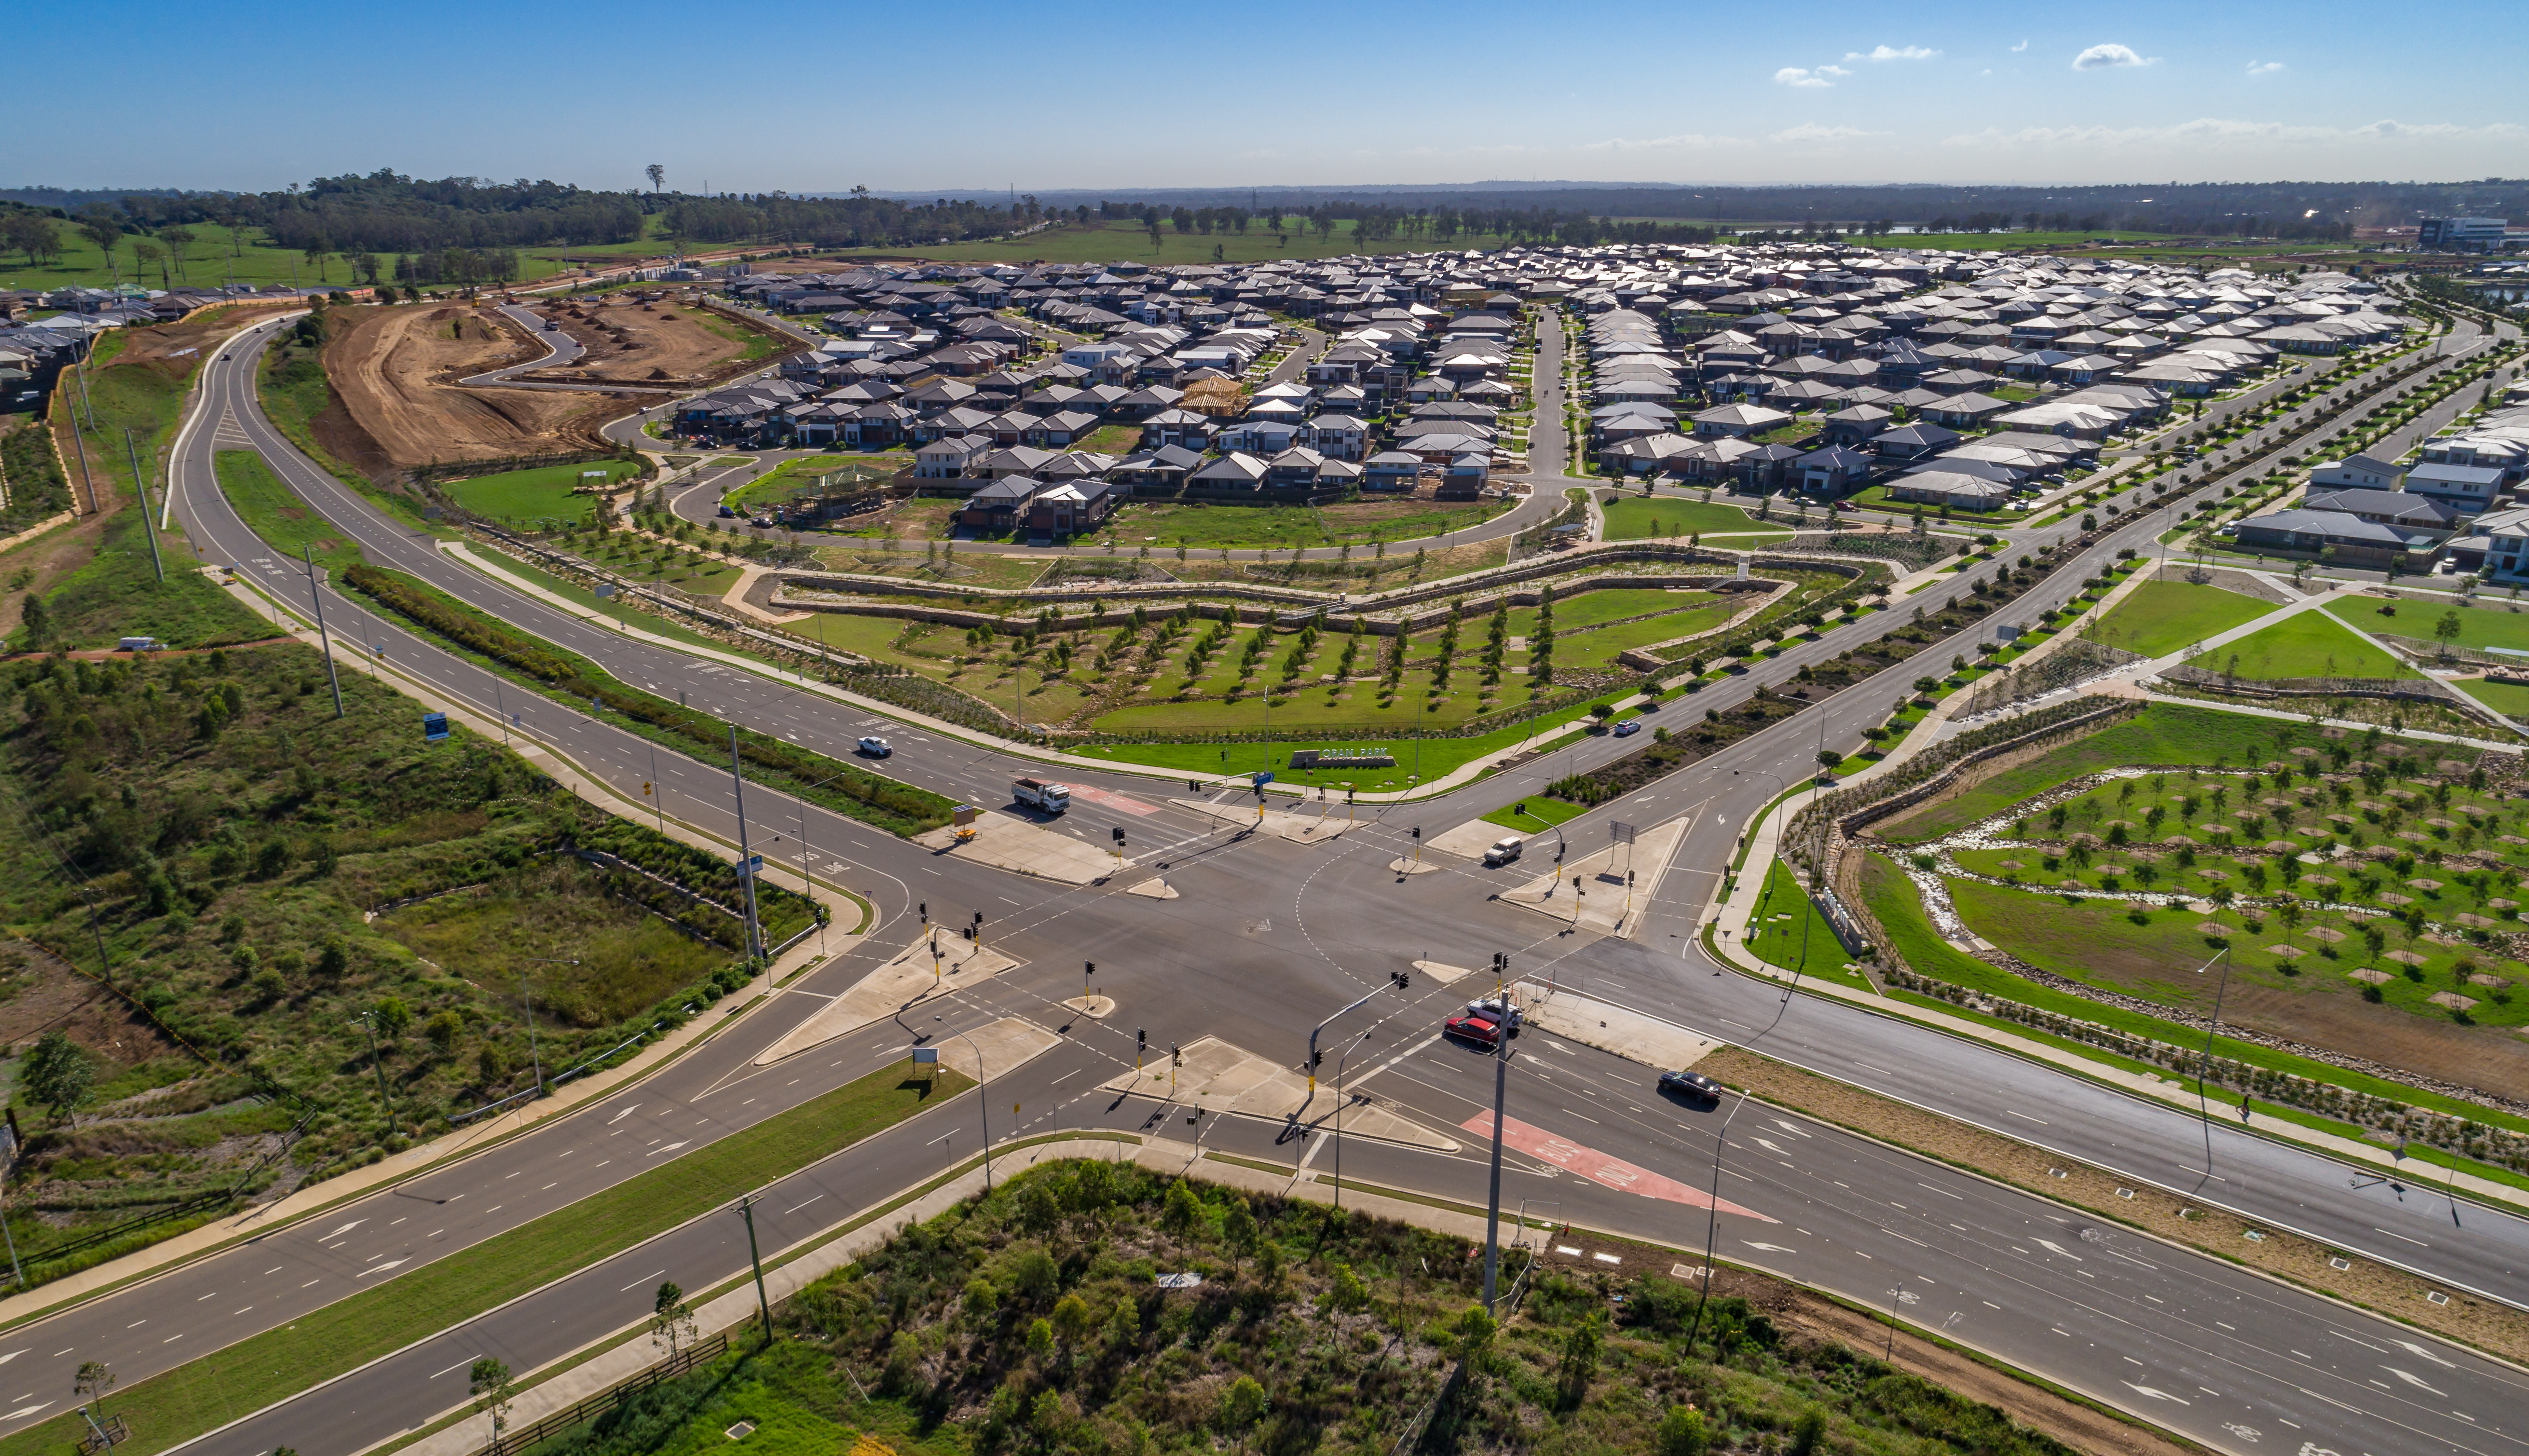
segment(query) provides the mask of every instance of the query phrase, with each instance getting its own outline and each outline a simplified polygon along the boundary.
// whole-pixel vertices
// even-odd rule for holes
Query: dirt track
[[[317,434],[331,452],[372,473],[436,463],[607,448],[598,427],[626,407],[615,398],[545,390],[469,390],[456,386],[458,378],[541,356],[544,348],[487,308],[449,304],[342,309],[337,316],[356,320],[326,344],[324,364],[342,407],[328,410],[317,420]]]

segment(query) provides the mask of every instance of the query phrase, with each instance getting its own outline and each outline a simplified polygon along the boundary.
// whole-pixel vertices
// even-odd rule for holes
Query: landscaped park
[[[1876,827],[1860,880],[1864,900],[1915,972],[2021,1002],[2149,1030],[2152,1005],[2183,1018],[2220,1013],[2224,1026],[2254,1031],[2421,1079],[2516,1098],[2529,1096],[2529,1000],[2518,915],[2529,859],[2529,805],[2516,755],[2159,703]]]

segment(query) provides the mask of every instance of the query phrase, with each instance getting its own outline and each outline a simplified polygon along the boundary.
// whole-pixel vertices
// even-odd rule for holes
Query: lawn
[[[764,506],[789,499],[794,493],[813,488],[821,478],[833,476],[835,487],[847,487],[853,480],[888,477],[914,465],[914,458],[907,452],[834,452],[795,456],[729,491],[723,503],[743,513]],[[962,503],[942,502],[953,508]]]
[[[1158,551],[1182,545],[1199,550],[1224,547],[1276,549],[1409,541],[1480,524],[1516,504],[1503,502],[1363,501],[1321,507],[1214,505],[1199,503],[1130,503],[1120,508],[1096,536],[1131,548],[1148,545]]]
[[[2161,579],[2137,586],[2119,606],[2084,630],[2084,638],[2152,658],[2161,658],[2280,609],[2276,604],[2208,585]]]
[[[1759,894],[1763,895],[1749,924],[1747,943],[1758,959],[1803,976],[1830,979],[1854,988],[1867,987],[1866,978],[1843,968],[1853,960],[1790,868],[1778,861],[1771,864]],[[1744,885],[1735,893],[1749,892]]]
[[[581,463],[539,467],[445,483],[441,488],[457,505],[479,515],[512,524],[533,525],[545,519],[576,524],[591,517],[598,498],[582,488],[614,483],[639,473],[639,466],[632,461],[597,460]]]
[[[1496,810],[1480,817],[1482,821],[1525,834],[1551,828],[1590,812],[1589,807],[1540,795]]]
[[[1673,498],[1629,496],[1602,505],[1608,540],[1683,537],[1693,535],[1762,533],[1772,540],[1784,539],[1780,525],[1757,522],[1740,508],[1683,501]],[[1741,538],[1728,544],[1737,545],[1754,544]]]
[[[135,1428],[130,1456],[164,1450],[534,1289],[725,1204],[735,1190],[757,1187],[813,1163],[974,1085],[954,1071],[936,1067],[917,1077],[909,1058],[739,1131],[518,1228],[421,1267],[199,1360],[115,1391],[113,1408]],[[0,1456],[51,1456],[84,1429],[74,1412],[0,1438]]]
[[[2209,709],[2157,702],[2122,721],[1985,781],[1966,791],[1910,816],[1878,826],[1880,834],[1902,840],[1938,838],[1995,814],[2053,785],[2086,774],[2127,765],[2214,767],[2268,762],[2302,746],[2326,749],[2334,742],[2302,724],[2261,719]]]
[[[2482,679],[2466,679],[2455,684],[2460,690],[2501,714],[2518,721],[2529,714],[2529,684],[2499,682]]]
[[[2452,615],[2458,619],[2459,630],[2453,641],[2456,646],[2481,649],[2502,648],[2529,651],[2529,613],[2515,608],[2456,607],[2436,601],[2407,601],[2394,618],[2379,616],[2377,604],[2339,603],[2334,610],[2366,629],[2417,638],[2437,638],[2439,625]]]
[[[2344,625],[2316,609],[2304,611],[2189,662],[2188,666],[2258,681],[2291,678],[2389,678],[2417,675],[2388,653],[2362,640]]]

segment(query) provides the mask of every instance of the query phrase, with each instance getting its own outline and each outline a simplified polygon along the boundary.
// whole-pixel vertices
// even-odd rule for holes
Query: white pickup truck
[[[1062,814],[1069,806],[1070,792],[1067,786],[1054,782],[1030,779],[1019,779],[1014,782],[1013,798],[1020,804],[1048,814]]]

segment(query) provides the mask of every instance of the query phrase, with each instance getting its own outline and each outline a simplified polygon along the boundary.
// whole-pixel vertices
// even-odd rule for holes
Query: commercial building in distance
[[[2500,249],[2506,244],[2507,219],[2481,217],[2445,217],[2422,219],[2417,243],[2424,250],[2450,251],[2488,251]]]

